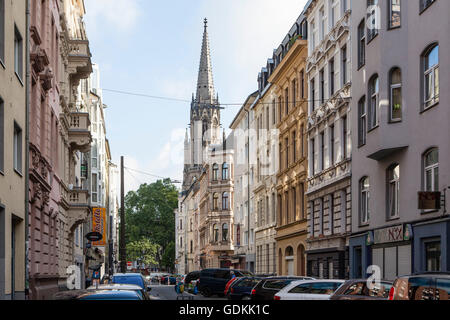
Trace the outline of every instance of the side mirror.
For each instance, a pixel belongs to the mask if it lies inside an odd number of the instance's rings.
[[[147,292],[150,292],[152,289],[150,286],[147,286]]]

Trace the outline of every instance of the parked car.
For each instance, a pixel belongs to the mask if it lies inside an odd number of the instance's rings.
[[[231,288],[232,283],[233,283],[237,280],[241,278],[235,277],[234,277],[230,279],[227,283],[224,290],[224,296],[227,296],[228,293],[230,288]]]
[[[136,285],[140,286],[143,290],[148,290],[148,286],[146,286],[146,282],[142,274],[138,273],[118,273],[113,275],[112,279],[112,283],[117,284],[129,284]]]
[[[330,300],[388,300],[390,290],[394,283],[387,281],[382,281],[378,284],[373,284],[371,288],[367,286],[367,279],[360,279],[358,280],[349,280],[345,282],[342,286],[338,288],[330,298]]]
[[[227,297],[230,300],[251,300],[251,295],[252,289],[264,278],[260,277],[244,277],[240,278],[231,284]]]
[[[184,281],[185,284],[189,284],[194,280],[198,280],[200,276],[200,271],[195,271],[188,273],[185,278]]]
[[[97,286],[92,286],[86,289],[91,291],[94,290],[130,290],[138,292],[144,300],[150,300],[150,296],[149,296],[148,292],[152,291],[150,287],[147,287],[147,290],[142,289],[141,287],[137,285],[121,284],[105,284]]]
[[[309,277],[287,276],[278,276],[276,277],[269,277],[262,280],[252,289],[251,294],[251,300],[273,300],[276,293],[277,293],[283,288],[289,284],[293,281],[304,280],[314,280],[314,278]]]
[[[200,272],[200,276],[197,282],[198,287],[199,291],[203,296],[208,297],[214,294],[218,294],[219,296],[223,296],[225,287],[228,281],[234,276],[239,277],[248,276],[252,276],[251,272],[241,270],[227,269],[205,269]]]
[[[334,280],[330,279],[328,280],[306,280],[294,281],[287,285],[274,295],[274,300],[329,300],[331,296],[346,280]]]
[[[96,290],[81,295],[76,298],[76,300],[144,300],[141,295],[137,292],[133,290]]]
[[[399,277],[395,280],[393,285],[389,294],[389,300],[449,300],[450,290],[450,273],[425,273],[421,274],[417,274]]]

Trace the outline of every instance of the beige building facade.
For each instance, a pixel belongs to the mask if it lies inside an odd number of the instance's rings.
[[[0,155],[0,299],[23,299],[25,295],[25,243],[26,213],[25,193],[26,189],[26,141],[27,123],[26,63],[27,38],[26,1],[20,0],[18,1],[0,1]]]
[[[307,51],[307,42],[303,36],[302,32],[306,31],[305,24],[305,18],[302,14],[284,41],[284,51],[280,57],[279,62],[269,80],[274,88],[274,93],[278,100],[276,113],[278,116],[276,120],[279,133],[279,152],[277,156],[278,165],[277,182],[277,197],[278,201],[277,215],[276,240],[278,257],[277,262],[277,275],[293,275],[306,276],[307,217],[306,212],[307,148],[306,130],[307,120],[307,101],[308,97],[305,79],[305,74]]]

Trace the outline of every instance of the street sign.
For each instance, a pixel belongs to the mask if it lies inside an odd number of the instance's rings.
[[[87,234],[85,235],[87,236],[85,236],[87,240],[92,241],[98,241],[102,240],[103,236],[101,233],[97,232],[91,232]]]
[[[440,210],[441,208],[441,192],[419,192],[418,195],[418,204],[419,210]]]

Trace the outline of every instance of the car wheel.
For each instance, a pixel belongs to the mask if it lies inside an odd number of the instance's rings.
[[[242,300],[249,301],[247,300],[251,300],[251,297],[247,295],[246,295],[242,297]]]
[[[202,295],[205,297],[210,297],[212,294],[211,290],[208,288],[203,288],[202,291]]]

